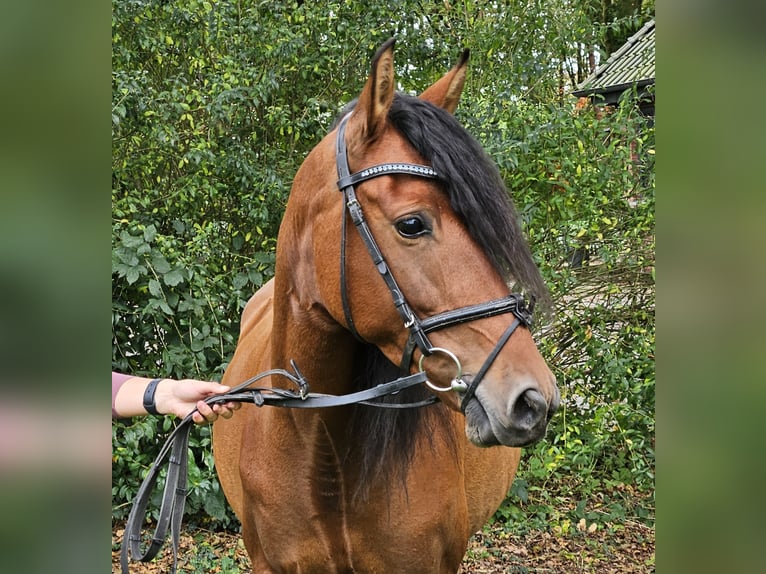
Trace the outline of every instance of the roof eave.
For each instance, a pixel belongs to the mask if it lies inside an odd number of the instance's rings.
[[[571,92],[574,97],[581,97],[601,95],[605,96],[606,103],[616,103],[622,93],[627,90],[635,86],[638,89],[642,89],[655,83],[655,78],[651,78],[600,88],[586,88]]]

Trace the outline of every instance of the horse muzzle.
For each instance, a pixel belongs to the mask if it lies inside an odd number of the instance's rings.
[[[537,386],[528,386],[510,396],[508,400],[502,402],[490,401],[481,388],[464,406],[466,421],[466,435],[475,445],[483,447],[499,445],[515,447],[531,446],[543,438],[546,432],[548,423],[560,405],[559,390],[553,384],[553,397],[547,401]]]

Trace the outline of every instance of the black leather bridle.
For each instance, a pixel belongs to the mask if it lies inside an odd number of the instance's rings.
[[[426,379],[428,386],[437,391],[455,391],[462,394],[461,408],[464,412],[476,389],[497,356],[519,325],[530,327],[534,303],[527,304],[522,295],[513,293],[500,299],[445,312],[423,319],[418,318],[404,296],[370,230],[357,197],[354,186],[362,182],[385,175],[403,174],[438,180],[440,175],[430,166],[406,163],[386,163],[369,167],[350,174],[345,136],[346,125],[352,113],[348,113],[339,123],[336,139],[336,161],[338,176],[337,186],[344,196],[341,245],[341,297],[347,327],[359,341],[364,341],[355,326],[349,302],[346,281],[346,219],[350,217],[375,265],[391,294],[395,306],[409,334],[400,364],[401,371],[409,373],[416,346],[422,354],[418,370],[423,371],[423,358],[436,353],[445,354],[455,362],[458,372],[449,387],[437,387]],[[462,367],[458,358],[449,350],[434,346],[428,338],[429,332],[463,323],[511,312],[515,318],[469,384],[462,380]]]

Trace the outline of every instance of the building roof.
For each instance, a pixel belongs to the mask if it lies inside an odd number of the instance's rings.
[[[605,103],[616,103],[621,95],[625,90],[635,86],[639,89],[655,84],[655,21],[651,20],[642,27],[637,33],[630,37],[624,45],[616,51],[590,76],[583,81],[573,95],[579,97],[601,94]]]

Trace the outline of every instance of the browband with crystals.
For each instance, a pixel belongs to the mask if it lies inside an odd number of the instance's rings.
[[[341,178],[337,181],[338,188],[342,190],[347,187],[352,186],[363,181],[384,175],[397,174],[412,175],[426,178],[437,179],[440,177],[432,167],[416,164],[394,163],[387,163],[374,166],[367,168],[355,173]]]

